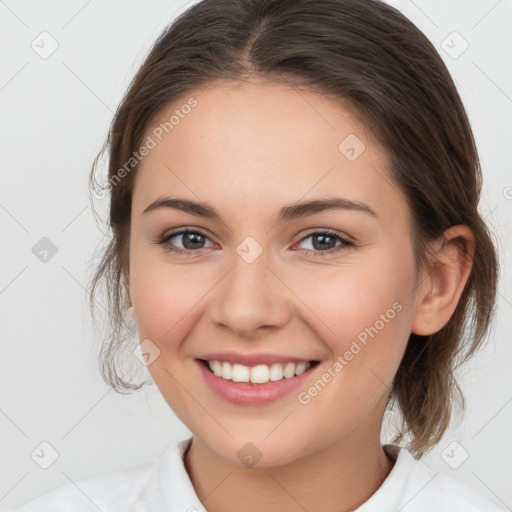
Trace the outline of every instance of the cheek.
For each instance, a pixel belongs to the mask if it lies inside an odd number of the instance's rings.
[[[136,300],[139,335],[155,340],[155,343],[159,343],[167,336],[175,336],[177,331],[181,330],[183,323],[202,294],[200,289],[196,286],[191,286],[190,280],[176,272],[172,273],[172,278],[164,273],[150,272],[145,272],[141,280],[134,283],[133,287]]]
[[[410,300],[407,296],[411,288],[412,276],[412,268],[408,268],[407,263],[400,265],[382,265],[382,259],[379,266],[375,265],[358,264],[339,268],[325,276],[311,275],[311,279],[298,281],[295,288],[298,295],[315,314],[329,326],[337,338],[357,335],[359,331],[373,324],[392,307],[395,302],[403,303]],[[391,310],[388,316],[393,316],[395,310]]]
[[[162,349],[169,350],[168,341],[172,339],[181,339],[181,333],[185,334],[197,319],[194,318],[194,311],[202,305],[202,300],[212,287],[212,279],[211,272],[199,265],[187,264],[170,264],[166,259],[166,252],[159,247],[150,249],[134,246],[131,251],[130,258],[131,263],[130,272],[130,293],[136,306],[137,322],[140,339],[149,338]]]
[[[158,354],[147,368],[168,405],[181,417],[186,418],[190,412],[187,408],[192,407],[180,384],[191,371],[191,367],[182,365],[186,355],[182,353],[183,342],[193,330],[198,321],[197,312],[202,304],[202,299],[211,287],[207,278],[199,272],[194,272],[193,265],[169,265],[163,257],[140,252],[140,256],[136,255],[132,260],[131,275],[131,289],[136,307],[138,336],[141,341],[148,339],[158,348],[158,352],[152,347],[153,354]]]
[[[298,295],[304,297],[308,307],[317,317],[315,323],[318,327],[318,334],[329,347],[333,360],[341,355],[346,363],[345,372],[363,379],[371,378],[370,367],[386,383],[390,382],[396,370],[406,345],[410,332],[412,305],[411,294],[414,272],[413,261],[405,257],[399,261],[395,254],[388,257],[380,257],[378,265],[365,264],[342,267],[328,279],[321,279],[322,286],[301,286]]]
[[[303,389],[307,396],[301,399],[310,399],[319,410],[327,411],[333,422],[343,428],[348,428],[372,414],[377,409],[383,406],[409,338],[412,306],[407,294],[409,290],[406,271],[399,280],[390,273],[375,273],[368,270],[359,272],[353,268],[337,280],[331,280],[328,285],[308,295],[308,306],[320,317],[315,322],[317,333],[329,350],[331,357],[320,379],[328,384],[313,383],[313,388]]]

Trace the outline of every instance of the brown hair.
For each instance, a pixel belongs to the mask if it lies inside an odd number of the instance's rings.
[[[432,448],[441,438],[450,423],[453,400],[465,407],[464,398],[454,376],[454,370],[481,346],[494,313],[498,271],[497,255],[489,231],[477,210],[481,187],[481,170],[475,143],[466,112],[450,75],[441,58],[426,36],[398,10],[377,0],[202,0],[183,13],[159,36],[129,87],[113,119],[107,140],[94,162],[90,177],[91,191],[95,186],[95,173],[100,157],[109,150],[110,220],[111,235],[92,280],[90,303],[94,318],[95,289],[101,281],[105,283],[109,305],[109,330],[100,355],[102,377],[118,392],[142,387],[124,380],[116,371],[117,354],[126,345],[128,326],[123,320],[129,301],[126,288],[128,267],[131,203],[136,165],[119,180],[119,171],[139,148],[150,122],[166,105],[217,79],[242,80],[253,77],[307,88],[334,99],[366,125],[389,156],[391,176],[406,197],[413,219],[413,238],[417,268],[426,265],[427,243],[438,238],[451,226],[465,224],[472,229],[476,239],[476,248],[470,275],[454,313],[444,328],[429,337],[411,334],[387,402],[398,405],[403,419],[395,443],[411,435],[408,447],[417,456]]]

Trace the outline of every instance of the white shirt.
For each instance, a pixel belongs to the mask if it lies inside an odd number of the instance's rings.
[[[188,438],[169,446],[160,457],[102,476],[67,484],[41,495],[12,512],[117,512],[207,512],[196,494],[184,465],[183,456],[192,438]],[[396,461],[390,473],[378,490],[354,512],[506,512],[487,497],[466,485],[444,474],[428,469],[422,462],[417,460],[404,448],[393,445],[384,445],[385,451]]]

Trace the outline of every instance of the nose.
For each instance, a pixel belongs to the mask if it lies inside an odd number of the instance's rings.
[[[270,265],[264,251],[255,261],[249,263],[237,254],[234,255],[232,268],[217,286],[214,299],[210,302],[209,319],[219,327],[231,331],[231,335],[239,339],[253,340],[263,333],[283,328],[290,320],[293,294],[286,285],[285,279]]]

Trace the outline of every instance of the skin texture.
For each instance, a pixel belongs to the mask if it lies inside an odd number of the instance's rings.
[[[381,447],[379,439],[387,395],[411,332],[430,335],[444,326],[453,312],[468,276],[475,240],[466,226],[455,226],[445,233],[448,243],[432,243],[438,262],[418,274],[414,262],[409,211],[404,197],[388,173],[386,154],[350,113],[314,92],[263,82],[216,82],[191,94],[199,103],[143,159],[137,172],[132,204],[128,288],[140,339],[149,339],[161,351],[148,368],[164,399],[195,436],[184,461],[195,489],[208,511],[255,510],[351,511],[372,496],[393,467]],[[401,308],[309,403],[301,404],[295,391],[274,402],[259,406],[241,406],[226,402],[211,391],[197,368],[196,357],[211,351],[268,352],[321,361],[302,392],[321,376],[366,328],[373,326],[395,303]],[[303,218],[277,222],[279,210],[287,204],[337,196],[365,203],[375,211],[377,218],[363,211],[328,210]],[[223,222],[164,207],[142,213],[151,202],[168,195],[208,203],[219,211]],[[174,237],[166,244],[189,251],[186,255],[175,254],[157,243],[162,236],[182,227],[195,228],[206,236],[186,245],[186,235]],[[352,162],[337,147],[351,133],[365,144],[365,150]],[[235,249],[250,235],[264,251],[250,264]],[[254,467],[246,467],[236,454],[249,441],[262,453]],[[329,228],[355,244],[350,247],[335,237],[324,250],[318,243],[318,232]],[[146,135],[186,102],[186,98],[168,105],[153,121]],[[469,258],[462,260],[456,238],[463,241]],[[331,254],[319,254],[335,246],[341,249]]]

